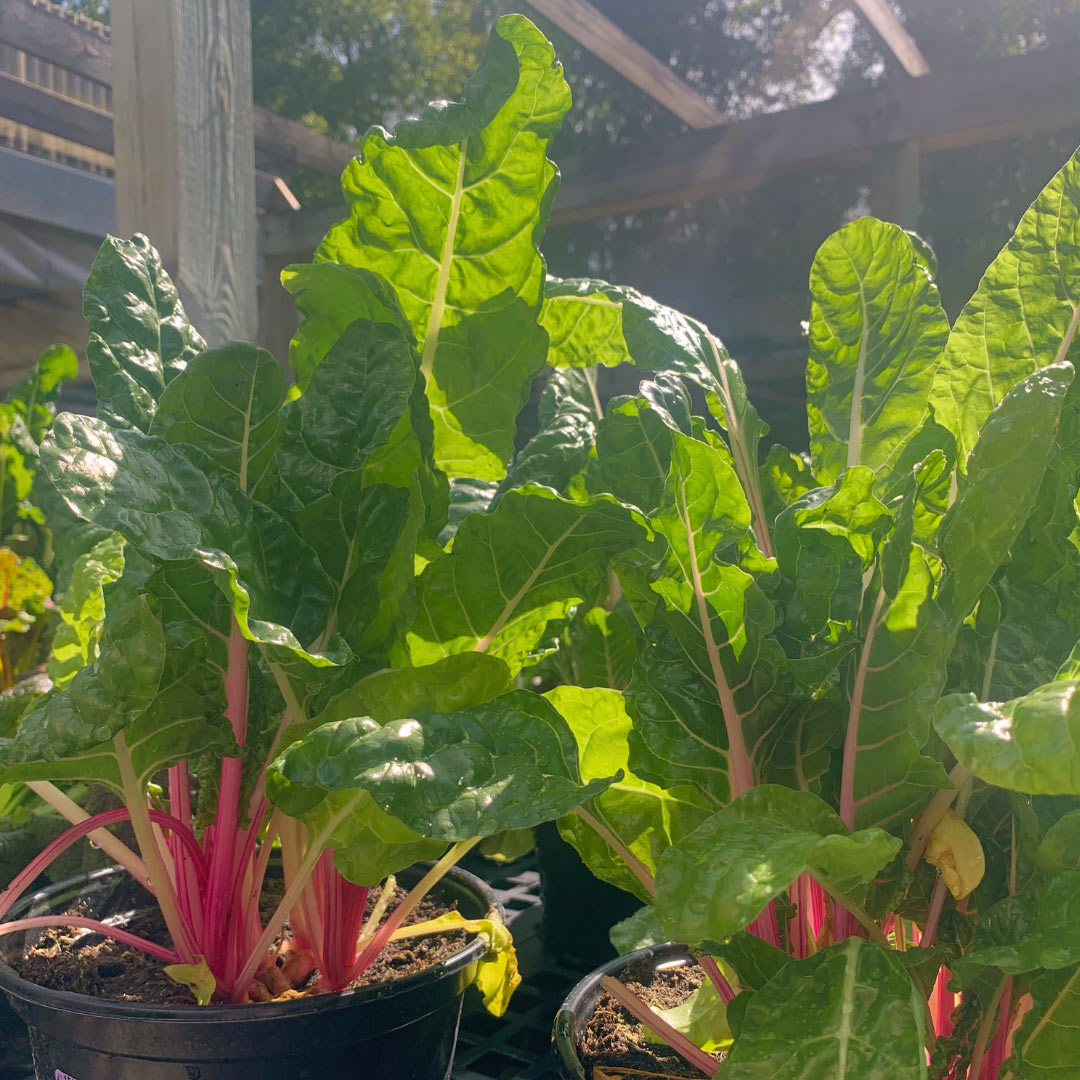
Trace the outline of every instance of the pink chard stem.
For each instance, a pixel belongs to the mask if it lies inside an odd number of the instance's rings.
[[[714,1077],[720,1063],[711,1055],[702,1050],[688,1038],[669,1024],[623,984],[611,976],[602,976],[601,985],[618,1003],[673,1050],[708,1077]]]
[[[49,915],[28,918],[0,924],[0,936],[21,931],[62,926],[86,929],[138,949],[167,963],[173,964],[181,962],[181,957],[177,952],[116,927],[88,918],[72,915]]]

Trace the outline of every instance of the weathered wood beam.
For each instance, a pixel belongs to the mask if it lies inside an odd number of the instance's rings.
[[[888,151],[889,168],[904,168],[895,200],[882,208],[889,219],[903,218],[908,228],[917,209],[917,164],[919,154],[1008,138],[1029,132],[1075,125],[1080,142],[1080,65],[1073,50],[1064,48],[979,63],[971,68],[843,95],[830,100],[651,143],[646,154],[637,146],[609,150],[562,162],[563,179],[551,223],[558,225],[677,204],[747,190],[790,172],[844,162],[870,161]],[[288,215],[267,212],[261,223],[261,251],[307,259],[331,224],[344,216],[344,207],[337,204],[327,208],[310,208]]]
[[[31,53],[47,61],[107,85],[111,84],[111,47],[108,33],[84,24],[67,13],[56,10],[56,5],[33,3],[29,0],[5,0],[0,6],[0,40]]]
[[[105,153],[113,153],[113,119],[108,115],[45,89],[26,83],[8,73],[0,72],[0,116],[4,117]]]
[[[173,277],[194,323],[212,344],[232,338],[251,340],[257,332],[254,153],[251,114],[250,8],[245,0],[111,0],[113,51],[117,225],[122,236],[141,231],[151,237]]]
[[[878,34],[909,76],[914,77],[922,77],[930,73],[930,68],[913,37],[909,34],[885,0],[853,0],[853,4]]]
[[[753,188],[774,177],[809,168],[868,159],[883,147],[914,141],[922,154],[1008,138],[1036,131],[1076,125],[1080,133],[1080,66],[1075,48],[1060,47],[1014,57],[982,61],[969,68],[939,72],[918,79],[894,80],[874,89],[837,96],[831,100],[650,143],[646,151],[637,146],[615,149],[562,162],[563,181],[552,222],[568,223],[682,203]]]
[[[357,153],[357,148],[336,141],[311,130],[302,124],[279,116],[266,109],[256,107],[253,116],[256,164],[267,171],[291,172],[300,167],[309,167],[331,175],[339,175]]]
[[[723,123],[725,117],[676,74],[586,0],[529,0],[530,5],[591,52],[693,128],[708,128]]]
[[[104,153],[112,154],[114,149],[113,121],[110,115],[0,72],[0,116],[29,126],[39,131],[67,139],[79,145],[89,147]],[[282,178],[269,172],[255,171],[255,199],[258,206],[280,208],[279,191],[287,199],[295,199]]]
[[[0,213],[26,219],[97,238],[116,232],[115,189],[111,179],[6,148],[0,148]]]

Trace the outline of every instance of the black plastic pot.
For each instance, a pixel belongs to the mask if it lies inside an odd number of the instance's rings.
[[[47,989],[20,978],[8,964],[0,961],[0,987],[29,1029],[37,1080],[327,1080],[366,1075],[407,1080],[447,1080],[451,1069],[464,991],[473,980],[485,945],[477,938],[456,955],[417,974],[375,986],[288,1002],[237,1006],[171,1007],[112,1001]],[[20,907],[22,916],[66,910],[74,899],[83,896],[98,913],[111,911],[109,899],[127,884],[126,874],[114,868],[76,878],[41,892]],[[467,917],[481,917],[498,902],[485,883],[465,871],[452,870],[439,889]],[[0,941],[0,957],[12,958],[25,945],[21,934]],[[417,881],[423,866],[397,875],[404,886]]]
[[[608,936],[611,927],[641,907],[641,901],[629,893],[595,877],[584,864],[576,850],[561,837],[554,822],[541,824],[535,829],[543,911],[542,937],[546,948],[555,955],[583,964],[600,964],[615,955]]]
[[[603,976],[610,974],[620,979],[629,967],[644,959],[650,960],[654,970],[690,965],[696,963],[684,945],[667,943],[642,949],[615,959],[593,971],[575,985],[559,1009],[554,1022],[552,1034],[552,1048],[560,1074],[566,1080],[586,1080],[587,1074],[578,1054],[581,1036],[592,1016],[602,991],[600,981]]]

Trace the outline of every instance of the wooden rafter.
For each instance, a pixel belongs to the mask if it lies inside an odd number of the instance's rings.
[[[693,128],[708,128],[724,123],[725,117],[671,70],[586,0],[529,0],[530,5],[591,52]]]
[[[921,77],[930,73],[930,67],[914,39],[903,26],[885,0],[853,0],[853,4],[871,25],[910,77]]]

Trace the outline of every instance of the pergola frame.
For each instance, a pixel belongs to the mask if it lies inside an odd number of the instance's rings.
[[[217,130],[251,142],[252,152],[238,156],[225,138],[199,147],[201,170],[212,177],[220,167],[232,183],[232,205],[197,199],[198,217],[182,209],[194,169],[183,170],[184,181],[162,186],[142,175],[150,167],[137,146],[117,146],[110,115],[0,73],[0,114],[46,132],[116,156],[123,221],[116,218],[114,186],[102,177],[0,148],[0,212],[95,236],[136,225],[161,240],[175,263],[177,244],[198,259],[199,245],[172,238],[228,232],[245,250],[233,253],[231,267],[193,267],[193,277],[204,282],[236,278],[226,292],[233,314],[200,310],[201,317],[222,321],[219,337],[260,326],[260,339],[277,346],[290,329],[291,309],[264,287],[261,320],[255,313],[256,242],[265,265],[264,283],[286,262],[306,259],[330,222],[341,216],[340,207],[301,209],[279,177],[301,165],[337,175],[356,150],[250,104],[250,39],[235,28],[243,0],[114,0],[114,21],[138,9],[141,17],[120,25],[126,63],[114,72],[113,43],[101,28],[63,13],[47,0],[0,0],[0,40],[114,89],[114,111],[125,127],[154,132],[175,121],[180,102],[196,100]],[[1080,126],[1080,66],[1074,49],[1063,48],[978,63],[968,69],[933,72],[884,0],[851,0],[909,76],[819,103],[730,123],[694,90],[584,0],[530,0],[531,5],[685,121],[694,130],[640,148],[615,148],[566,161],[552,223],[578,222],[744,191],[790,172],[870,160],[882,182],[873,186],[873,212],[908,226],[916,225],[919,155],[1048,128]],[[162,26],[174,33],[199,32],[208,44],[200,50],[174,39],[169,92],[159,92],[167,51],[149,65],[127,61],[160,45]],[[205,87],[219,88],[223,55],[230,74],[219,102],[206,97]],[[143,206],[133,215],[130,190],[144,191]],[[223,220],[240,215],[244,220],[240,228]]]

